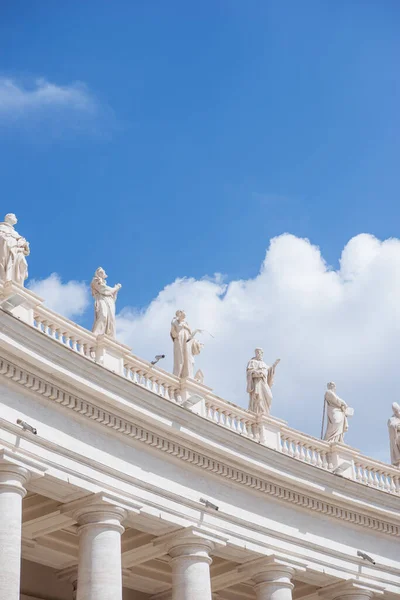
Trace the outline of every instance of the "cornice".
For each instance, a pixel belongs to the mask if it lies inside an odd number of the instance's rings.
[[[257,472],[260,465],[264,476],[280,485],[284,471],[285,484],[307,493],[318,492],[322,498],[330,500],[332,493],[337,494],[337,501],[363,511],[371,510],[374,518],[376,509],[383,513],[397,511],[399,497],[355,480],[341,477],[307,462],[298,460],[255,439],[251,439],[181,406],[180,404],[115,373],[43,334],[11,315],[0,311],[0,328],[1,344],[12,360],[22,368],[28,369],[55,387],[60,387],[98,407],[110,411],[113,415],[141,425],[169,437],[172,422],[180,425],[174,432],[174,438],[179,438],[182,443],[202,452],[206,440],[213,456],[242,469],[242,460],[246,460]],[[293,430],[294,436],[310,437]],[[203,385],[200,395],[208,390]],[[390,514],[382,518],[392,519]]]
[[[156,433],[121,416],[117,416],[105,408],[101,408],[88,401],[66,391],[59,386],[49,382],[0,356],[0,375],[34,393],[105,427],[156,450],[167,454],[196,468],[201,469],[238,485],[252,489],[283,502],[301,508],[391,536],[400,537],[400,525],[383,520],[362,512],[353,510],[287,487],[228,464],[222,460],[210,457],[203,453],[174,440],[168,439],[163,435]]]

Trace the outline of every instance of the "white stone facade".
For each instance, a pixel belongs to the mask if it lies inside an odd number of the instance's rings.
[[[400,469],[380,463],[343,444],[329,444],[293,430],[282,420],[252,414],[215,396],[209,388],[194,380],[180,379],[131,354],[128,348],[105,336],[97,336],[43,307],[39,298],[15,283],[6,283],[0,294],[0,600],[219,600],[366,600],[376,596],[393,600],[400,597]]]

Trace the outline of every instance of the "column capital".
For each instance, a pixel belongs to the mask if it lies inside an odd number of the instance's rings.
[[[255,581],[259,579],[265,582],[277,582],[281,581],[285,583],[290,581],[296,572],[305,572],[307,563],[303,561],[295,559],[286,560],[275,555],[269,555],[271,556],[261,558],[244,563],[238,568],[239,571],[245,573]]]
[[[381,586],[369,583],[364,583],[361,581],[353,579],[350,579],[338,582],[322,588],[318,592],[318,596],[323,600],[340,600],[344,599],[351,600],[370,600],[375,595],[382,595],[385,590]]]
[[[192,550],[194,554],[202,550],[208,554],[212,552],[217,546],[226,546],[227,538],[200,528],[191,526],[184,529],[160,538],[160,543],[166,544],[169,553],[172,558],[176,556],[190,555]]]
[[[6,488],[20,494],[23,498],[26,494],[25,485],[29,479],[40,477],[44,475],[46,468],[32,460],[21,457],[16,453],[4,448],[0,449],[0,489]]]
[[[121,499],[116,496],[101,493],[97,493],[72,502],[64,505],[61,509],[62,513],[69,515],[80,525],[79,532],[84,527],[93,526],[100,526],[112,529],[117,529],[121,534],[124,530],[122,523],[130,513],[139,514],[141,506],[127,500]]]

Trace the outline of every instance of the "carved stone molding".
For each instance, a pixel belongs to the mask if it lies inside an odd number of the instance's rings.
[[[319,513],[375,531],[392,536],[400,537],[400,525],[384,521],[366,514],[346,508],[269,481],[262,477],[254,475],[187,447],[180,442],[174,441],[131,422],[70,393],[36,375],[32,374],[0,356],[0,375],[20,385],[85,417],[117,432],[122,436],[126,436],[206,471],[210,472],[236,484],[250,488],[277,499],[313,512]]]

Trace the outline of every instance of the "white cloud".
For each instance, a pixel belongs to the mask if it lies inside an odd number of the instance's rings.
[[[397,382],[398,362],[400,354],[400,240],[392,239],[381,242],[370,235],[362,234],[351,239],[342,252],[339,270],[335,271],[328,268],[318,248],[307,240],[286,234],[272,240],[259,274],[255,279],[231,282],[225,285],[220,275],[211,280],[179,279],[162,290],[146,310],[124,309],[118,316],[118,339],[132,346],[134,353],[149,359],[160,352],[168,355],[162,366],[170,371],[172,364],[172,349],[169,337],[169,323],[177,308],[185,308],[190,326],[204,328],[213,333],[214,339],[204,335],[202,339],[206,344],[195,365],[205,372],[205,383],[211,386],[218,395],[246,407],[245,367],[256,346],[264,346],[266,361],[271,363],[277,357],[281,358],[274,388],[273,415],[287,420],[290,426],[318,437],[320,433],[323,399],[326,381],[335,380],[338,392],[355,410],[347,437],[348,443],[377,458],[388,460],[387,420],[391,413],[391,402],[399,399]]]
[[[68,318],[76,318],[83,314],[89,304],[89,291],[88,287],[84,282],[70,281],[64,284],[56,273],[52,273],[48,278],[41,280],[31,280],[29,284],[29,288],[45,300],[45,305],[56,312],[61,314]]]
[[[29,113],[33,113],[48,109],[60,108],[89,113],[95,112],[97,108],[97,104],[94,98],[89,91],[86,85],[80,82],[76,82],[66,86],[60,86],[49,82],[42,78],[35,80],[33,84],[29,87],[25,86],[13,79],[4,77],[0,77],[0,115],[15,118],[21,117]]]
[[[216,337],[202,336],[205,346],[195,365],[205,373],[205,383],[214,389],[215,393],[246,408],[245,365],[257,345],[264,348],[266,362],[281,358],[276,377],[272,414],[288,421],[289,426],[318,437],[320,433],[324,391],[327,381],[336,381],[339,394],[355,411],[346,440],[351,445],[380,460],[389,461],[387,423],[393,401],[399,401],[397,378],[400,349],[400,239],[391,239],[381,242],[371,235],[361,234],[351,239],[342,252],[339,270],[331,270],[324,261],[318,248],[307,240],[286,234],[272,240],[259,273],[254,279],[235,281],[225,284],[222,275],[201,279],[179,279],[164,288],[144,311],[126,307],[119,313],[117,321],[118,339],[131,346],[135,354],[151,360],[156,354],[165,353],[168,357],[160,364],[169,371],[172,367],[172,345],[169,335],[170,322],[177,308],[185,308],[190,326],[208,329]],[[80,316],[91,302],[87,285],[81,282],[62,283],[58,275],[54,274],[47,279],[31,282],[30,288],[45,299],[50,308],[70,318]]]

